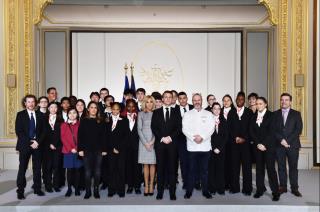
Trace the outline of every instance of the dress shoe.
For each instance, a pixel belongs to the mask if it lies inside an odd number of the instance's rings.
[[[212,195],[208,192],[203,192],[202,196],[203,195],[206,199],[212,199]]]
[[[86,193],[85,194],[84,199],[89,199],[91,197],[92,193],[91,194],[91,189],[86,189]]]
[[[80,190],[79,189],[75,189],[75,196],[80,196]]]
[[[184,199],[191,199],[189,198],[193,195],[192,194],[191,192],[186,192],[184,196]]]
[[[258,191],[254,194],[253,198],[254,197],[255,198],[259,198],[264,194],[262,192]]]
[[[127,190],[127,194],[132,194],[133,190],[132,186],[131,188],[130,186]]]
[[[251,196],[251,192],[247,191],[242,191],[242,193],[246,196]]]
[[[149,196],[153,196],[155,194],[153,192],[149,192],[148,195]]]
[[[156,198],[158,200],[162,200],[163,198],[163,192],[158,192]]]
[[[141,192],[140,188],[135,188],[135,194],[136,194],[140,195],[141,193]]]
[[[302,197],[302,194],[296,189],[297,190],[292,190],[291,193],[297,197]]]
[[[273,193],[272,196],[273,196],[272,201],[279,201],[280,197],[280,194],[278,193]]]
[[[99,189],[104,190],[107,188],[107,184],[102,184],[101,188]]]
[[[70,197],[72,193],[72,191],[71,187],[69,187],[65,195],[65,197]]]
[[[95,188],[94,186],[94,194],[93,195],[95,199],[100,199],[99,188],[97,185]]]
[[[61,192],[60,188],[54,188],[54,191],[57,192]]]
[[[42,190],[38,189],[40,190],[35,190],[34,193],[35,194],[38,196],[44,196],[45,194]]]
[[[118,192],[118,196],[121,198],[124,198],[125,196],[125,192],[121,192],[119,194]]]
[[[116,192],[109,191],[108,193],[108,197],[113,197],[115,193]]]
[[[17,197],[20,201],[21,200],[25,199],[24,193],[23,192],[19,192],[17,193]]]
[[[170,200],[174,200],[172,201],[176,200],[176,194],[175,193],[171,193],[170,196]]]
[[[285,187],[279,187],[279,192],[280,194],[287,193],[287,188]]]
[[[235,194],[241,192],[239,191],[238,191],[230,189],[229,192],[231,194]]]
[[[45,187],[45,191],[49,193],[52,193],[53,191],[54,190],[50,187]]]

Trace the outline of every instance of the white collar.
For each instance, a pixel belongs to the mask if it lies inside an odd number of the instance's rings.
[[[258,115],[259,117],[263,117],[265,114],[267,110],[267,108],[266,108],[261,112],[258,111]]]

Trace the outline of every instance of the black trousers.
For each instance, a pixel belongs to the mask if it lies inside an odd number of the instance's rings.
[[[210,155],[210,151],[206,152],[192,152],[188,151],[188,165],[189,163],[188,175],[187,192],[192,192],[196,181],[196,177],[198,173],[197,170],[201,170],[200,171],[200,178],[202,191],[203,193],[208,192],[208,166]]]
[[[47,179],[48,181],[48,171],[47,167],[48,161],[47,153],[49,150],[45,148],[49,148],[45,145],[41,146],[40,145],[41,157],[41,171],[43,183],[46,185],[48,184]]]
[[[136,148],[128,148],[126,151],[126,179],[128,186],[129,187],[140,188],[141,184],[142,171],[142,167],[141,164],[138,163],[138,149]]]
[[[94,181],[94,187],[98,187],[100,183],[101,173],[101,172],[102,152],[84,152],[83,163],[84,161],[85,174],[85,178],[86,190],[90,190],[91,189],[91,185],[92,177],[93,175]]]
[[[217,192],[215,191],[223,192],[225,189],[225,163],[225,155],[224,151],[222,151],[218,154],[217,154],[212,151],[210,155],[209,163],[208,178],[208,187],[210,191]]]
[[[166,144],[162,143],[158,144],[157,145],[155,149],[157,165],[157,188],[158,192],[163,192],[164,188],[165,178],[165,173],[167,170],[167,174],[169,183],[169,189],[171,193],[174,193],[176,189],[176,177],[177,155],[177,148],[175,144],[171,142],[172,143]]]
[[[225,169],[224,173],[225,189],[229,189],[231,188],[232,180],[233,171],[232,166],[232,158],[231,141],[229,141],[226,143],[225,150],[225,160],[224,165]]]
[[[178,146],[178,153],[180,165],[181,175],[183,183],[187,183],[188,169],[188,153],[187,149],[186,140],[184,139],[185,140],[180,140],[177,142]]]
[[[16,183],[18,188],[18,192],[24,192],[24,188],[26,187],[26,178],[25,176],[29,161],[31,156],[32,156],[32,160],[33,178],[33,189],[36,190],[40,190],[41,188],[41,153],[40,149],[33,149],[30,147],[27,149],[20,151],[19,152],[19,166],[17,178]]]
[[[125,173],[126,167],[125,169],[126,161],[126,155],[125,151],[120,152],[122,153],[117,154],[113,153],[114,152],[109,153],[109,161],[108,159],[109,164],[110,180],[108,189],[109,193],[114,193],[116,192],[121,194],[125,193]]]
[[[272,193],[278,193],[279,185],[277,175],[275,168],[276,152],[274,151],[264,151],[264,152],[257,149],[256,152],[256,180],[257,192],[261,191],[261,192],[266,189],[264,181],[265,181],[265,171],[267,168],[267,171],[269,183]]]
[[[243,184],[242,192],[252,192],[252,165],[250,151],[250,144],[246,143],[242,143],[244,144],[232,144],[231,150],[232,154],[232,167],[233,171],[232,178],[231,190],[234,192],[240,192],[240,167],[242,168]]]
[[[69,188],[71,188],[71,186],[75,186],[73,187],[77,190],[79,189],[80,175],[80,168],[69,168],[65,169],[67,170],[67,183]]]
[[[60,186],[60,177],[61,163],[62,157],[61,153],[61,149],[57,149],[55,150],[48,150],[45,152],[45,156],[46,166],[45,164],[46,172],[45,170],[46,175],[45,186],[49,188],[55,187],[53,188],[59,188]]]
[[[102,184],[108,186],[109,184],[110,178],[109,174],[110,176],[109,169],[109,164],[108,159],[109,161],[109,155],[107,155],[102,158],[101,169],[101,182]]]
[[[292,190],[296,190],[299,188],[298,183],[298,166],[299,152],[299,148],[290,148],[280,147],[276,149],[277,153],[277,156],[278,170],[280,186],[283,187],[287,187],[287,171],[286,162],[288,158],[289,172],[289,176],[291,188]]]

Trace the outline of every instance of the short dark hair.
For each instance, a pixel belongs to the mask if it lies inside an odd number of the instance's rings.
[[[266,104],[268,104],[268,102],[266,98],[264,97],[258,97],[257,100],[261,100]]]
[[[68,101],[70,104],[70,98],[65,96],[66,97],[61,98],[61,105],[64,101]]]
[[[112,99],[114,103],[115,99],[112,95],[108,95],[104,97],[104,103],[108,98],[112,98]]]
[[[173,96],[173,92],[168,90],[167,90],[163,92],[162,97],[163,98],[165,94],[171,94],[171,96]]]
[[[100,89],[100,93],[103,91],[107,91],[109,94],[109,90],[106,88],[104,87]]]
[[[155,91],[156,92],[152,92],[151,96],[156,100],[162,100],[162,96],[159,92]]]
[[[111,104],[111,108],[116,105],[120,108],[121,111],[121,104],[118,102],[114,102],[112,103]]]
[[[208,96],[207,94],[207,102],[211,96],[214,97],[214,95],[213,94],[209,94]]]
[[[35,104],[37,104],[37,100],[36,96],[31,94],[29,94],[25,95],[22,99],[22,107],[25,108],[25,104],[27,99],[29,98],[33,98],[35,102]]]
[[[131,94],[131,95],[135,96],[135,92],[131,89],[125,89],[123,93],[123,95],[127,95]]]
[[[249,99],[253,97],[256,99],[259,97],[257,93],[252,92],[252,94],[251,92],[248,96],[248,100]]]
[[[292,101],[292,97],[291,94],[287,93],[282,93],[280,97],[281,98],[284,96],[288,96],[290,100],[291,101]]]
[[[239,91],[237,95],[237,98],[241,96],[244,97],[245,97],[245,93],[243,91]]]
[[[217,105],[221,108],[221,107],[220,103],[216,102],[214,102],[212,106],[212,108]]]
[[[57,91],[58,90],[54,87],[49,87],[47,90],[47,94],[49,94],[51,90],[53,90]]]
[[[77,120],[79,120],[79,114],[75,107],[69,107],[67,111],[67,119],[69,119],[69,115],[68,117],[70,111],[75,110],[77,114]]]
[[[178,97],[181,96],[185,95],[186,96],[188,95],[183,91],[182,91],[178,93]]]
[[[172,96],[174,92],[176,95],[177,96],[178,96],[178,92],[175,90],[171,90]]]
[[[137,92],[141,92],[145,94],[146,94],[146,90],[143,88],[139,88],[136,90],[136,94]]]
[[[49,100],[46,96],[42,96],[38,98],[38,102],[39,102],[43,99],[46,99],[48,103],[49,101]]]
[[[91,100],[92,96],[96,96],[100,98],[100,94],[99,93],[95,91],[96,92],[91,92],[90,97]]]

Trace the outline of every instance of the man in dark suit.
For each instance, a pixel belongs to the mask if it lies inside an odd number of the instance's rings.
[[[186,187],[188,170],[187,172],[188,167],[187,164],[188,159],[187,156],[187,150],[186,139],[185,135],[181,132],[179,135],[177,140],[178,154],[180,165],[181,172],[183,184],[183,186],[184,190]],[[193,105],[189,104],[188,103],[188,98],[186,93],[184,92],[180,92],[179,91],[178,96],[179,105],[177,105],[177,111],[181,117],[182,118],[185,113],[194,108]]]
[[[176,176],[177,154],[177,139],[181,131],[181,116],[171,106],[173,96],[171,91],[165,91],[162,96],[163,100],[163,106],[153,112],[151,123],[151,129],[155,136],[155,148],[157,164],[157,187],[158,193],[156,198],[159,200],[163,198],[164,186],[164,175],[166,168],[168,171],[169,182],[170,200],[176,200],[175,189],[176,191]]]
[[[277,142],[277,150],[278,173],[279,177],[280,185],[279,191],[281,194],[287,192],[287,180],[286,165],[286,161],[288,158],[289,170],[289,176],[291,187],[291,191],[295,196],[300,197],[302,196],[298,189],[298,169],[297,169],[299,153],[301,146],[299,137],[302,131],[303,125],[301,116],[300,112],[296,111],[291,108],[292,100],[292,96],[287,93],[283,93],[280,100],[281,104],[281,109],[274,112],[274,124],[275,135]]]
[[[233,171],[231,183],[230,193],[236,193],[240,192],[240,178],[239,180],[240,172],[240,168],[242,168],[243,178],[243,184],[242,193],[247,196],[250,196],[252,192],[252,167],[250,150],[249,129],[249,125],[253,114],[251,110],[244,106],[245,102],[245,96],[244,92],[238,92],[236,100],[236,110],[230,110],[230,130],[231,142],[232,164],[232,169]]]
[[[15,126],[16,134],[18,139],[17,142],[16,149],[19,153],[19,168],[17,178],[17,195],[18,199],[24,199],[24,189],[26,185],[26,180],[25,175],[28,165],[31,156],[32,156],[33,170],[33,176],[34,186],[33,184],[34,193],[43,197],[44,193],[41,189],[41,152],[39,148],[44,139],[45,135],[45,131],[44,118],[39,112],[35,111],[36,101],[36,97],[33,95],[26,95],[23,101],[25,109],[17,113],[16,121]]]
[[[106,88],[101,88],[100,91],[100,100],[98,104],[99,108],[100,114],[103,115],[106,107],[104,99],[105,99],[105,97],[109,95],[109,90]]]

